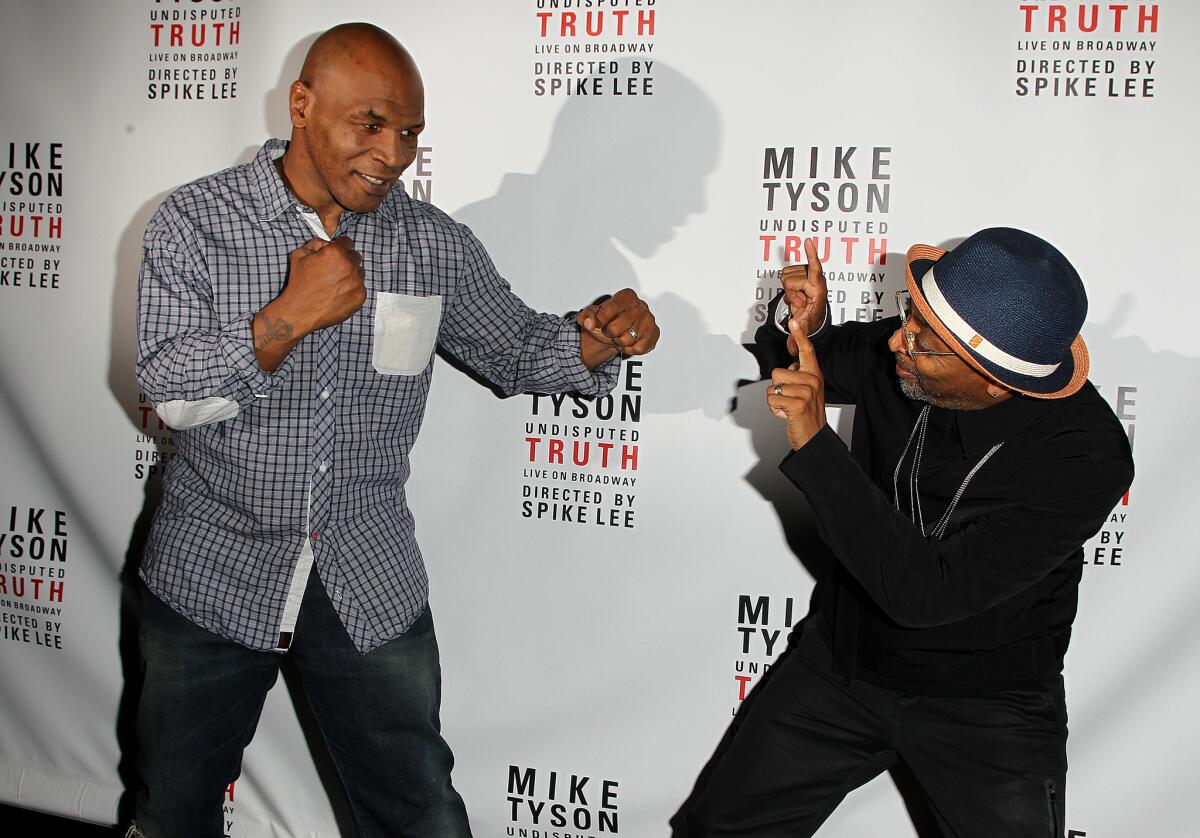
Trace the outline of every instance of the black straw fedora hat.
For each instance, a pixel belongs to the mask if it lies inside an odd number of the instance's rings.
[[[1081,280],[1069,261],[1055,247],[1030,233],[1010,228],[988,228],[975,233],[951,251],[915,244],[907,253],[906,279],[914,304],[928,323],[958,355],[987,377],[1012,390],[1038,398],[1061,398],[1076,392],[1086,381],[1089,363],[1088,352],[1079,331],[1086,317],[1087,299]]]

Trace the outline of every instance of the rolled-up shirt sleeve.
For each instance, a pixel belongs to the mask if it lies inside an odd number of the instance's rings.
[[[138,284],[138,350],[135,370],[138,383],[166,424],[181,429],[227,420],[251,406],[256,399],[267,398],[273,388],[291,372],[290,355],[272,374],[261,369],[253,349],[253,311],[246,311],[223,323],[214,314],[212,278],[208,275],[196,231],[168,202],[153,216],[143,239],[143,257]]]

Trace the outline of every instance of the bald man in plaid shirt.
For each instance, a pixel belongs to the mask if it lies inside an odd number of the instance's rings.
[[[620,358],[652,350],[660,333],[647,305],[628,288],[567,318],[533,312],[514,295],[472,233],[432,206],[405,195],[397,179],[414,158],[424,121],[422,80],[411,57],[389,34],[364,23],[330,29],[315,42],[289,95],[292,141],[269,140],[253,161],[189,184],[167,198],[147,227],[139,292],[138,381],[174,434],[178,454],[170,464],[140,571],[145,584],[141,644],[146,676],[137,720],[144,787],[137,796],[134,835],[220,837],[222,792],[235,777],[284,654],[293,657],[363,835],[469,836],[463,802],[449,780],[453,759],[439,729],[440,671],[423,565],[404,488],[430,385],[433,351],[438,345],[503,392],[606,394],[615,384]]]

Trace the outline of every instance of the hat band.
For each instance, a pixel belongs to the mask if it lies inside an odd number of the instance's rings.
[[[1048,364],[1039,364],[1026,361],[1009,354],[985,339],[958,314],[940,291],[931,266],[922,279],[921,289],[929,306],[947,328],[967,346],[976,353],[992,363],[1010,372],[1037,378],[1043,378],[1050,375],[1060,367],[1062,363]]]

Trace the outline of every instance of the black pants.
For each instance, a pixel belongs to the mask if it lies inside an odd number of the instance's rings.
[[[1061,838],[1063,831],[1066,716],[1061,677],[1044,691],[1010,691],[979,698],[935,698],[909,695],[832,674],[830,649],[820,632],[810,629],[781,657],[742,708],[687,800],[672,820],[676,838],[710,836],[812,836],[848,793],[901,761],[912,772],[945,836]]]

